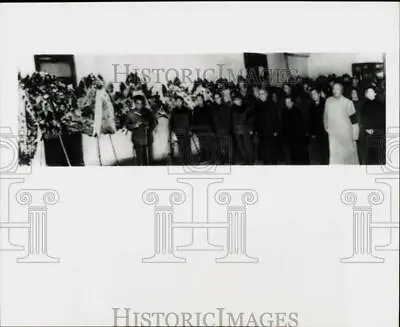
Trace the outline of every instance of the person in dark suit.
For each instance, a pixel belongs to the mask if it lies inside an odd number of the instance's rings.
[[[329,165],[329,140],[327,132],[325,131],[323,119],[324,119],[325,101],[321,96],[320,90],[314,87],[311,91],[312,102],[310,106],[309,115],[310,115],[309,132],[314,146],[310,146],[311,157],[316,160],[319,164],[324,165]]]
[[[141,166],[148,165],[150,164],[150,149],[152,145],[152,132],[156,125],[156,120],[154,115],[152,111],[145,107],[145,98],[141,95],[136,95],[133,99],[135,105],[134,109],[128,112],[124,126],[126,129],[132,132],[132,138],[131,138],[136,155],[137,164]]]
[[[295,101],[293,97],[287,96],[285,99],[285,107],[283,113],[283,136],[285,145],[288,150],[290,163],[294,165],[305,165],[309,164],[308,141],[308,136],[306,128],[305,121],[302,111],[295,105]]]
[[[360,135],[360,140],[362,156],[362,164],[371,165],[385,165],[386,145],[386,135],[385,137],[386,124],[385,105],[377,99],[377,93],[374,86],[368,86],[365,92],[366,99],[361,108],[360,113],[361,122]]]
[[[214,103],[212,107],[212,114],[217,138],[218,150],[218,159],[219,163],[223,164],[232,163],[232,154],[233,156],[232,147],[232,113],[231,106],[223,101],[220,93],[216,92],[213,97],[214,99]]]
[[[268,165],[273,165],[277,164],[277,157],[278,155],[277,146],[279,126],[278,112],[278,108],[273,102],[268,100],[268,93],[266,89],[262,88],[259,92],[259,100],[255,103],[254,120],[255,131],[258,141],[258,156],[262,163]]]
[[[233,100],[232,112],[233,128],[234,135],[236,148],[235,155],[236,153],[236,162],[240,164],[246,164],[248,165],[253,163],[253,143],[251,138],[252,134],[253,127],[253,123],[251,115],[251,109],[245,105],[242,97],[240,93],[235,93]]]
[[[197,106],[194,108],[193,112],[192,129],[193,133],[197,135],[199,141],[200,147],[200,160],[204,162],[214,162],[216,159],[216,152],[217,148],[216,146],[215,129],[214,122],[211,110],[210,104],[205,102],[203,95],[199,94],[196,97]]]
[[[170,133],[174,133],[177,138],[179,153],[179,159],[180,163],[186,165],[191,163],[192,154],[191,151],[191,137],[192,115],[192,111],[184,105],[184,101],[182,97],[177,95],[174,102],[175,106],[172,110],[169,122],[169,129]]]

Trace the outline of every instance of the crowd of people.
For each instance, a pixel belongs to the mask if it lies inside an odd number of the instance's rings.
[[[114,106],[116,123],[126,132],[130,131],[137,165],[157,164],[158,159],[169,160],[173,163],[189,165],[206,163],[219,164],[307,165],[312,164],[385,164],[385,113],[384,80],[361,81],[348,75],[339,76],[321,76],[314,80],[307,78],[292,78],[279,87],[247,80],[241,76],[234,82],[222,79],[212,82],[205,80],[197,80],[191,89],[183,87],[178,79],[156,90],[141,82],[137,76],[130,74],[125,83],[121,83],[118,90],[114,90],[113,84],[108,84],[105,88]]]

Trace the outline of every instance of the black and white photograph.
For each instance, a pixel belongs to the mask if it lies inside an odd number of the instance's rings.
[[[183,2],[120,2],[0,3],[0,327],[82,327],[196,326],[239,327],[399,327],[400,135],[400,6],[398,2],[280,2],[269,1]]]
[[[66,55],[38,54],[21,63],[18,81],[20,100],[20,129],[25,131],[19,158],[20,164],[56,166],[91,166],[228,165],[385,165],[385,53],[252,53],[246,52],[234,54],[158,55]]]

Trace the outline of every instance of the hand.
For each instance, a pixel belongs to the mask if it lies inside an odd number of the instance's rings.
[[[370,135],[372,135],[374,132],[374,130],[372,129],[366,129],[365,131]]]
[[[312,138],[315,139],[317,137],[314,135],[312,135]]]

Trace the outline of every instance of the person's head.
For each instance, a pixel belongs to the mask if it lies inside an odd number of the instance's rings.
[[[371,86],[367,88],[365,92],[365,97],[370,100],[374,100],[375,99],[377,94],[376,93],[375,87]]]
[[[242,106],[243,102],[243,101],[242,97],[238,94],[235,94],[233,98],[233,101],[236,106]]]
[[[229,89],[225,89],[222,94],[223,96],[223,101],[226,103],[230,103],[232,100],[231,90]]]
[[[205,106],[204,105],[204,96],[202,94],[198,94],[196,97],[196,104],[201,107]]]
[[[135,95],[133,99],[135,107],[138,110],[140,110],[144,108],[145,100],[145,98],[141,95]]]
[[[155,109],[159,106],[160,102],[160,99],[158,95],[154,95],[156,96],[152,96],[148,99],[150,107],[154,109]]]
[[[213,97],[216,104],[218,105],[222,104],[222,99],[221,94],[217,92],[218,93],[215,93]]]
[[[286,98],[285,96],[285,106],[289,109],[293,108],[294,104],[294,100],[291,96],[287,96]]]
[[[283,87],[284,94],[288,96],[291,95],[291,88],[289,84],[284,84]]]
[[[319,102],[321,97],[321,93],[317,88],[313,88],[311,91],[311,97],[314,102]]]
[[[239,88],[242,90],[244,90],[246,87],[244,79],[240,79],[238,83]]]
[[[106,92],[109,94],[113,94],[114,90],[114,87],[113,82],[112,84],[111,82],[107,84],[106,88]]]
[[[340,83],[337,82],[333,84],[332,92],[334,97],[338,98],[342,96],[343,92],[343,85]]]
[[[260,88],[257,86],[253,86],[252,88],[253,94],[255,98],[259,98],[260,94]]]
[[[358,91],[356,89],[352,89],[351,94],[351,100],[354,101],[358,101],[359,99],[358,95]]]
[[[303,85],[303,91],[307,93],[309,92],[309,87],[310,87],[308,83],[309,82],[304,82]]]
[[[174,100],[175,104],[176,107],[181,108],[183,107],[183,102],[184,102],[182,97],[180,96],[176,96]]]
[[[278,96],[276,92],[273,92],[272,95],[272,100],[274,103],[278,103]]]
[[[260,88],[259,95],[259,99],[263,102],[267,101],[268,97],[268,91],[266,89],[262,88],[261,90]]]
[[[354,77],[352,81],[352,85],[354,88],[358,87],[359,83],[359,82],[358,78]]]

